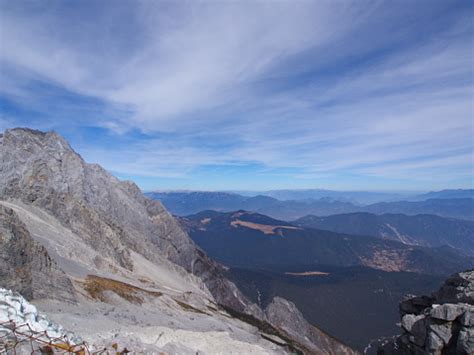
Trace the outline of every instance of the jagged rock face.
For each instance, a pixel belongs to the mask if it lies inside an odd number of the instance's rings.
[[[268,321],[273,325],[289,334],[292,338],[297,340],[306,347],[311,353],[320,354],[357,354],[352,349],[342,344],[308,323],[300,312],[293,303],[285,299],[279,297],[275,297],[265,310],[265,315]]]
[[[403,334],[379,350],[379,354],[389,355],[394,354],[474,354],[474,302],[473,298],[474,282],[474,269],[451,276],[439,290],[430,297],[426,296],[419,297],[409,296],[400,304],[401,322]]]
[[[17,290],[29,299],[51,298],[63,301],[74,302],[75,296],[72,284],[69,279],[50,256],[45,248],[34,240],[32,238],[25,226],[19,219],[13,210],[0,205],[0,278],[2,286]],[[47,291],[54,289],[58,291],[52,293]]]
[[[224,327],[226,332],[234,332],[228,322],[238,322],[226,314],[222,315],[224,309],[231,309],[264,322],[267,316],[273,321],[279,321],[278,311],[271,311],[266,315],[255,304],[250,304],[233,283],[222,276],[220,265],[212,261],[197,247],[160,202],[146,198],[134,183],[119,181],[98,165],[85,163],[63,138],[53,132],[45,133],[28,129],[11,129],[0,136],[0,285],[22,293],[30,299],[46,297],[74,301],[74,287],[77,291],[78,309],[86,309],[96,300],[120,304],[124,300],[134,299],[134,291],[159,288],[161,292],[152,292],[156,299],[150,300],[150,309],[162,311],[154,322],[170,316],[173,320],[166,324],[168,333],[178,327],[194,327],[174,308],[196,309],[204,330]],[[347,349],[325,334],[308,325],[292,303],[283,317],[290,319],[290,312],[296,312],[298,330],[289,322],[284,323],[283,331],[288,334],[291,342],[303,342],[304,348],[332,353],[344,353],[330,349]],[[263,342],[257,331],[245,323],[237,327],[246,349],[254,348],[252,342]],[[281,343],[264,344],[265,349],[277,349],[276,353],[282,352]],[[120,325],[128,319],[118,310]],[[26,272],[20,275],[18,271],[23,265]],[[95,278],[101,282],[87,283]],[[61,265],[66,274],[56,265]],[[184,323],[176,326],[175,321]]]
[[[153,262],[158,254],[165,255],[168,259],[201,278],[218,302],[243,311],[249,304],[236,288],[220,274],[218,265],[211,261],[187,236],[172,217],[159,202],[150,200],[143,196],[138,187],[133,182],[121,182],[98,165],[86,163],[69,145],[63,138],[53,132],[45,133],[28,129],[12,129],[5,132],[0,138],[0,200],[20,200],[24,203],[34,205],[46,210],[82,238],[105,258],[112,259],[122,267],[133,270],[133,263],[130,256],[130,250],[137,252]]]
[[[474,304],[474,272],[470,271],[456,274],[447,279],[445,283],[436,294],[436,303],[453,303],[462,302],[472,304]]]

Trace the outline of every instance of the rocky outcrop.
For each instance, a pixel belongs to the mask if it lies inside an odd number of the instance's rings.
[[[397,354],[466,354],[474,354],[474,269],[451,276],[439,290],[431,296],[408,296],[400,303],[401,325],[403,334],[380,348],[379,353],[384,355]]]
[[[291,338],[296,340],[307,348],[311,353],[320,354],[358,354],[355,351],[339,342],[315,327],[308,323],[301,313],[292,302],[279,297],[275,297],[265,310],[265,315],[267,319],[272,325],[288,334]]]
[[[469,271],[456,274],[447,279],[445,283],[436,294],[436,303],[456,303],[461,302],[463,303],[474,304],[474,271]]]
[[[88,164],[56,133],[19,128],[5,131],[0,137],[0,209],[0,229],[0,286],[21,292],[29,299],[51,298],[63,301],[74,301],[74,289],[77,289],[78,307],[85,307],[91,302],[99,301],[117,303],[135,299],[135,290],[151,295],[152,310],[161,305],[163,311],[160,316],[169,315],[182,321],[178,328],[175,318],[167,326],[172,330],[194,326],[179,314],[175,308],[214,318],[212,322],[205,318],[201,327],[207,331],[217,326],[212,324],[218,317],[217,328],[229,329],[229,322],[239,322],[223,311],[230,310],[261,325],[267,323],[266,316],[261,309],[247,300],[234,285],[223,276],[220,265],[211,260],[194,243],[159,201],[147,199],[132,181],[120,181],[96,164]],[[315,349],[346,348],[306,323],[293,304],[286,308],[286,318],[293,310],[300,321],[295,326],[305,324],[306,334],[301,338],[302,329],[293,327],[291,322],[284,323],[284,332],[290,335],[289,344],[304,342],[304,348]],[[268,349],[284,350],[278,340],[264,340],[254,328],[243,331],[244,349],[253,349],[256,342]],[[276,311],[269,311],[268,318],[282,326]],[[321,346],[312,344],[313,340],[321,342]],[[91,285],[90,280],[98,281]]]
[[[23,128],[7,130],[0,138],[0,200],[17,200],[44,209],[79,236],[105,259],[111,259],[122,267],[130,270],[134,267],[130,252],[137,252],[153,262],[157,260],[157,255],[163,255],[173,262],[202,279],[218,303],[244,311],[251,308],[249,303],[233,284],[222,276],[216,263],[211,260],[196,246],[159,201],[154,201],[145,197],[134,183],[127,181],[120,181],[96,164],[87,164],[69,145],[63,138],[54,132],[42,132]]]
[[[75,302],[75,293],[71,282],[50,256],[45,248],[34,240],[25,226],[19,219],[15,212],[11,209],[0,205],[0,278],[2,286],[20,292],[29,299],[36,299],[45,298],[54,299],[71,302]],[[49,292],[54,289],[57,292]]]

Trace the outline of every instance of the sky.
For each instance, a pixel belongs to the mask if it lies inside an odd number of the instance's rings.
[[[134,180],[142,189],[251,190],[318,188],[342,190],[436,190],[446,188],[472,188],[474,184],[474,2],[470,0],[318,1],[144,1],[112,0],[16,1],[0,0],[0,131],[18,126],[59,132],[87,162],[99,163],[119,178]]]

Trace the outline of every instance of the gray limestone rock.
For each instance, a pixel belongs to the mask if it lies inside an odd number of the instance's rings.
[[[317,349],[327,353],[352,354],[352,350],[307,323],[294,305],[282,299],[275,300],[265,314],[242,295],[235,285],[226,279],[221,271],[222,266],[208,258],[194,243],[160,202],[146,198],[133,182],[119,180],[98,165],[86,163],[61,136],[53,132],[43,132],[21,128],[6,130],[0,137],[0,199],[13,204],[20,203],[33,209],[38,209],[50,215],[83,243],[100,255],[93,262],[92,268],[108,260],[130,271],[134,271],[134,253],[141,255],[150,262],[159,264],[164,257],[179,266],[183,273],[190,273],[199,277],[213,296],[216,302],[238,312],[249,314],[260,320],[267,317],[280,326],[297,342],[310,349]],[[27,229],[23,228],[22,236],[17,244],[7,241],[0,261],[8,264],[0,270],[7,270],[3,286],[16,289],[32,298],[45,297],[65,299],[73,294],[70,281],[57,267],[44,248],[29,238]],[[25,274],[18,278],[16,265],[27,265]]]
[[[462,304],[444,304],[442,305],[434,305],[430,311],[430,316],[433,318],[448,321],[452,321],[456,319],[466,311],[467,307]]]
[[[427,320],[424,316],[415,322],[414,323],[410,332],[410,333],[413,337],[411,338],[411,342],[419,346],[423,346],[425,342],[427,333],[426,324],[427,324]]]
[[[453,354],[474,354],[474,307],[472,301],[474,286],[474,270],[453,275],[447,279],[444,285],[430,297],[418,297],[410,296],[401,302],[400,307],[401,323],[404,333],[392,341],[380,348],[378,354],[382,355],[409,354],[428,354],[432,355]]]
[[[279,297],[275,297],[265,310],[265,314],[268,321],[274,326],[290,335],[294,339],[305,346],[312,352],[316,354],[356,354],[353,350],[333,339],[326,334],[311,325],[306,321],[301,313],[292,302]]]
[[[472,269],[471,271],[467,271],[456,274],[447,279],[445,283],[435,295],[436,303],[444,304],[445,303],[466,303],[474,305],[474,273]]]
[[[0,286],[9,289],[19,292],[29,299],[48,298],[71,302],[75,302],[75,293],[71,281],[50,257],[45,248],[33,239],[24,225],[13,210],[0,205]]]
[[[460,319],[461,324],[464,326],[470,327],[474,327],[474,307],[469,307],[464,313]]]
[[[426,343],[426,350],[431,354],[441,354],[442,349],[445,344],[441,338],[436,333],[432,332],[430,332],[427,339]]]
[[[457,349],[459,354],[467,355],[470,354],[474,354],[474,329],[471,327],[468,328],[466,327],[460,330],[457,342]]]
[[[69,145],[63,138],[54,132],[43,132],[20,128],[8,130],[0,137],[0,199],[9,200],[15,199],[44,209],[73,231],[103,256],[114,260],[121,266],[132,271],[133,265],[129,251],[134,251],[144,256],[153,263],[158,255],[163,255],[171,261],[202,279],[215,298],[217,302],[244,312],[251,309],[250,303],[229,280],[223,277],[218,265],[207,257],[193,242],[159,201],[153,201],[145,197],[134,183],[127,181],[120,181],[96,164],[87,164]]]
[[[423,315],[419,315],[417,316],[413,314],[407,314],[402,317],[401,325],[407,332],[411,332],[413,327],[416,322],[420,320],[425,318],[425,316]]]
[[[452,323],[448,322],[439,323],[437,322],[435,323],[431,323],[429,326],[429,331],[434,333],[440,337],[446,346],[449,342],[452,336]]]
[[[433,301],[432,297],[426,296],[421,296],[407,295],[399,305],[400,312],[402,315],[407,314],[420,314],[428,307],[432,305]]]

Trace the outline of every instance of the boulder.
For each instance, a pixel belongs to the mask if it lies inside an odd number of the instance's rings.
[[[474,354],[474,306],[472,302],[474,294],[474,269],[454,275],[447,279],[442,287],[431,296],[407,296],[400,304],[401,325],[404,332],[378,349],[378,355],[443,355],[458,354],[463,355]]]
[[[412,336],[413,334],[413,338],[412,343],[413,343],[419,346],[423,346],[425,342],[427,331],[427,326],[426,328],[427,320],[424,316],[423,318],[418,319],[413,325],[411,331]]]
[[[463,326],[474,327],[474,306],[469,306],[468,308],[461,317],[460,320],[460,321]]]
[[[427,340],[426,347],[429,352],[429,354],[441,354],[441,351],[445,345],[443,341],[436,333],[432,332],[429,332]]]
[[[407,314],[402,317],[402,319],[401,324],[403,328],[404,329],[408,332],[411,332],[414,324],[418,321],[425,318],[425,316],[423,315],[418,315],[418,316],[411,314]]]
[[[440,338],[441,338],[445,345],[448,344],[451,339],[452,335],[452,323],[448,322],[444,322],[446,323],[434,324],[430,324],[429,327],[429,331],[434,333]]]
[[[467,307],[462,304],[444,304],[442,305],[434,305],[430,311],[430,316],[433,318],[446,321],[453,321],[460,316],[466,311]]]
[[[463,327],[460,331],[458,336],[457,345],[457,352],[460,354],[474,354],[474,330],[471,326],[471,328]]]
[[[453,275],[445,281],[445,283],[435,295],[436,302],[441,304],[448,303],[466,303],[474,305],[474,270],[470,270]]]
[[[407,295],[404,299],[399,306],[400,312],[402,315],[407,314],[415,314],[417,315],[422,313],[424,309],[432,305],[434,300],[428,296],[421,296]]]

